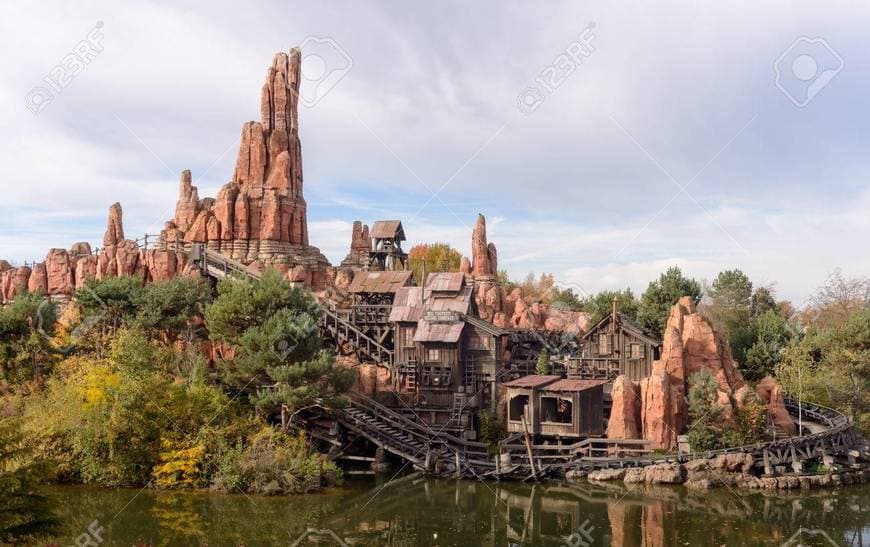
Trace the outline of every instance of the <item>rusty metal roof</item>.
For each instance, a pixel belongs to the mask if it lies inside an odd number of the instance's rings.
[[[436,272],[428,275],[425,286],[427,290],[441,292],[456,292],[461,290],[464,285],[465,278],[465,274],[458,272]]]
[[[610,382],[608,380],[572,379],[562,379],[554,383],[545,386],[543,389],[547,391],[576,392],[583,391],[601,386]]]
[[[397,292],[400,288],[409,286],[411,284],[413,275],[411,271],[397,271],[369,272],[361,271],[356,273],[348,289],[349,293],[375,293],[382,294],[387,293],[392,294]]]
[[[405,241],[405,236],[401,221],[397,220],[381,220],[374,222],[370,230],[370,235],[372,238],[383,239],[396,239],[399,241]]]
[[[414,339],[415,342],[436,342],[455,343],[459,341],[465,323],[461,321],[450,323],[435,323],[424,320],[419,320]]]
[[[540,388],[548,385],[561,379],[561,376],[551,375],[528,375],[523,377],[513,380],[504,384],[505,387],[524,388],[531,389]]]
[[[417,322],[424,316],[423,301],[423,287],[401,287],[396,292],[390,314],[389,322]]]

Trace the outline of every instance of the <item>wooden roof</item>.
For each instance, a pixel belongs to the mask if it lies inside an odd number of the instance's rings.
[[[529,375],[513,380],[504,384],[506,387],[531,389],[540,388],[548,385],[561,379],[561,376],[551,375]]]
[[[354,293],[391,294],[397,293],[402,288],[411,285],[413,278],[413,273],[410,271],[394,271],[372,272],[360,271],[355,274],[351,283],[347,292]]]
[[[462,289],[465,279],[465,274],[458,272],[437,272],[428,274],[425,285],[427,290],[441,292],[456,292]]]
[[[459,341],[465,323],[461,321],[447,323],[431,322],[424,319],[418,322],[414,338],[414,342],[434,342],[455,343]]]
[[[574,379],[561,379],[553,383],[546,385],[543,389],[547,391],[576,392],[587,390],[602,386],[608,383],[608,380]]]
[[[381,220],[374,222],[370,230],[370,235],[372,238],[383,239],[395,239],[399,241],[406,241],[405,236],[401,221],[397,220]]]
[[[631,332],[635,335],[645,340],[654,346],[659,346],[663,343],[659,338],[643,326],[628,318],[621,313],[617,313],[620,327]],[[611,314],[608,314],[597,323],[586,331],[582,336],[583,339],[589,339],[595,333],[603,327],[609,325],[611,320]]]
[[[423,287],[401,287],[397,291],[394,297],[389,319],[390,322],[416,322],[422,319],[424,313],[423,304]]]

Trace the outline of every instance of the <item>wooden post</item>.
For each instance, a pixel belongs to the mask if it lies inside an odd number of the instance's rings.
[[[790,446],[790,450],[792,462],[792,468],[795,473],[803,473],[803,465],[801,460],[797,456],[794,446]]]
[[[526,420],[525,415],[522,415],[522,423],[524,431],[524,436],[527,454],[533,477],[536,474],[535,463],[534,464],[533,454],[529,431]]]
[[[455,474],[456,478],[460,478],[461,476],[461,459],[458,451],[459,450],[455,451]]]
[[[763,452],[764,472],[765,475],[769,476],[773,475],[773,471],[770,464],[770,460],[768,450],[764,448]]]

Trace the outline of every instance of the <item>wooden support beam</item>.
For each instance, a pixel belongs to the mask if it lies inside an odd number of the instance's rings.
[[[522,417],[522,423],[524,430],[524,436],[527,454],[528,459],[532,474],[534,477],[536,474],[535,467],[535,463],[533,457],[532,445],[531,442],[528,427],[525,416],[524,414]]]

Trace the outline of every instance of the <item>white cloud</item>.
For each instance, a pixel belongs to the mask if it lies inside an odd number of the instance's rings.
[[[501,264],[516,275],[544,269],[598,288],[642,287],[666,264],[679,263],[690,275],[707,278],[723,267],[744,267],[755,279],[776,280],[783,295],[799,300],[836,265],[856,274],[868,272],[868,259],[854,248],[868,239],[866,179],[869,171],[861,145],[867,113],[863,105],[868,77],[858,69],[867,47],[868,4],[793,2],[786,11],[776,2],[743,2],[694,7],[678,1],[636,5],[514,2],[485,4],[373,5],[266,2],[239,9],[236,3],[212,2],[197,8],[172,2],[67,4],[50,0],[35,5],[7,3],[0,10],[0,47],[9,52],[0,83],[0,229],[0,256],[21,260],[84,238],[98,243],[109,204],[122,201],[128,234],[158,231],[174,206],[179,171],[190,168],[203,196],[213,194],[231,175],[241,123],[258,116],[258,90],[273,52],[286,49],[308,35],[331,36],[354,57],[354,69],[319,105],[300,112],[311,239],[336,262],[346,254],[353,219],[403,218],[411,243],[445,240],[466,252],[476,212],[488,214],[491,239],[499,245]],[[824,36],[846,60],[846,68],[805,110],[798,110],[773,86],[772,60],[801,34]],[[24,108],[24,96],[98,20],[104,21],[105,50],[37,117]],[[529,117],[516,111],[516,96],[593,20],[596,52]],[[683,194],[649,222],[678,190],[632,138],[683,185],[754,115],[759,116],[687,189],[709,214]],[[424,184],[436,191],[473,156],[440,196],[420,211],[430,195]]]

